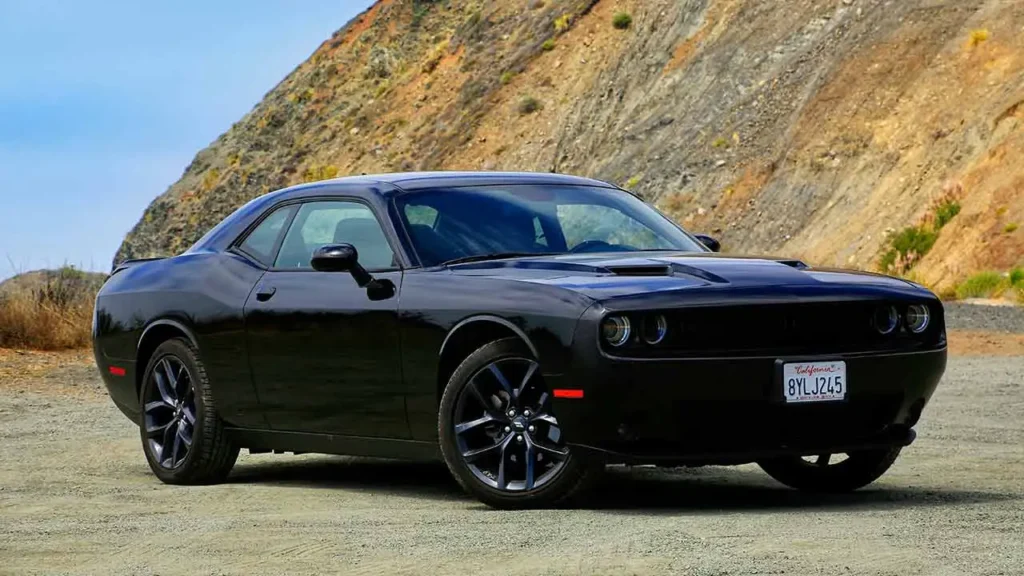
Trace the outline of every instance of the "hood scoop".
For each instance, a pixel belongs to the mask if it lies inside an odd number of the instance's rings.
[[[776,260],[780,263],[791,267],[798,270],[804,270],[809,269],[809,266],[805,263],[799,260],[791,259],[793,260]]]
[[[671,276],[673,272],[671,265],[657,264],[652,265],[630,265],[604,266],[612,274],[619,276],[644,277],[659,276]]]

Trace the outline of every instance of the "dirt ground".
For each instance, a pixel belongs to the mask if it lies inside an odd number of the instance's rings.
[[[780,487],[754,466],[692,469],[612,469],[588,508],[496,513],[462,494],[441,465],[320,456],[242,455],[228,483],[209,487],[176,487],[160,484],[147,469],[135,428],[106,399],[87,353],[41,354],[0,350],[0,574],[281,574],[285,573],[418,574],[848,574],[897,575],[1024,574],[1024,350],[1015,334],[950,332],[953,353],[946,376],[918,427],[919,437],[886,476],[867,489],[845,496],[808,496]]]

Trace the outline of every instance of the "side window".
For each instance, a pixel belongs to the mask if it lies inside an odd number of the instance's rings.
[[[274,257],[274,249],[282,233],[285,225],[294,208],[292,205],[278,209],[266,218],[254,229],[250,233],[239,246],[242,251],[266,266],[270,266]]]
[[[275,264],[276,269],[295,270],[311,269],[310,261],[315,250],[323,245],[342,243],[352,244],[358,251],[360,264],[369,271],[394,268],[394,254],[375,215],[366,205],[349,201],[318,201],[302,204],[286,235]]]

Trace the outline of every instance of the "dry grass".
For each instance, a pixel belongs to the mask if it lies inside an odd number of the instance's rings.
[[[0,348],[26,348],[42,350],[60,350],[85,347],[90,344],[93,307],[99,284],[94,278],[72,268],[63,268],[59,270],[41,273],[29,285],[17,286],[0,292]]]

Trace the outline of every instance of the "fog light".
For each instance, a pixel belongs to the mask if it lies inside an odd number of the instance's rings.
[[[601,326],[601,332],[603,337],[608,344],[614,347],[619,347],[627,342],[631,333],[631,326],[628,318],[623,316],[611,316],[604,319]]]
[[[644,319],[642,336],[644,341],[650,345],[655,345],[661,342],[665,337],[667,333],[667,321],[663,315],[651,315]]]
[[[893,332],[899,324],[899,314],[897,310],[894,306],[880,306],[875,311],[873,318],[874,327],[883,335],[887,335]]]
[[[905,320],[907,329],[916,334],[918,334],[926,330],[930,322],[930,315],[928,307],[924,305],[919,305],[915,304],[908,307]]]

